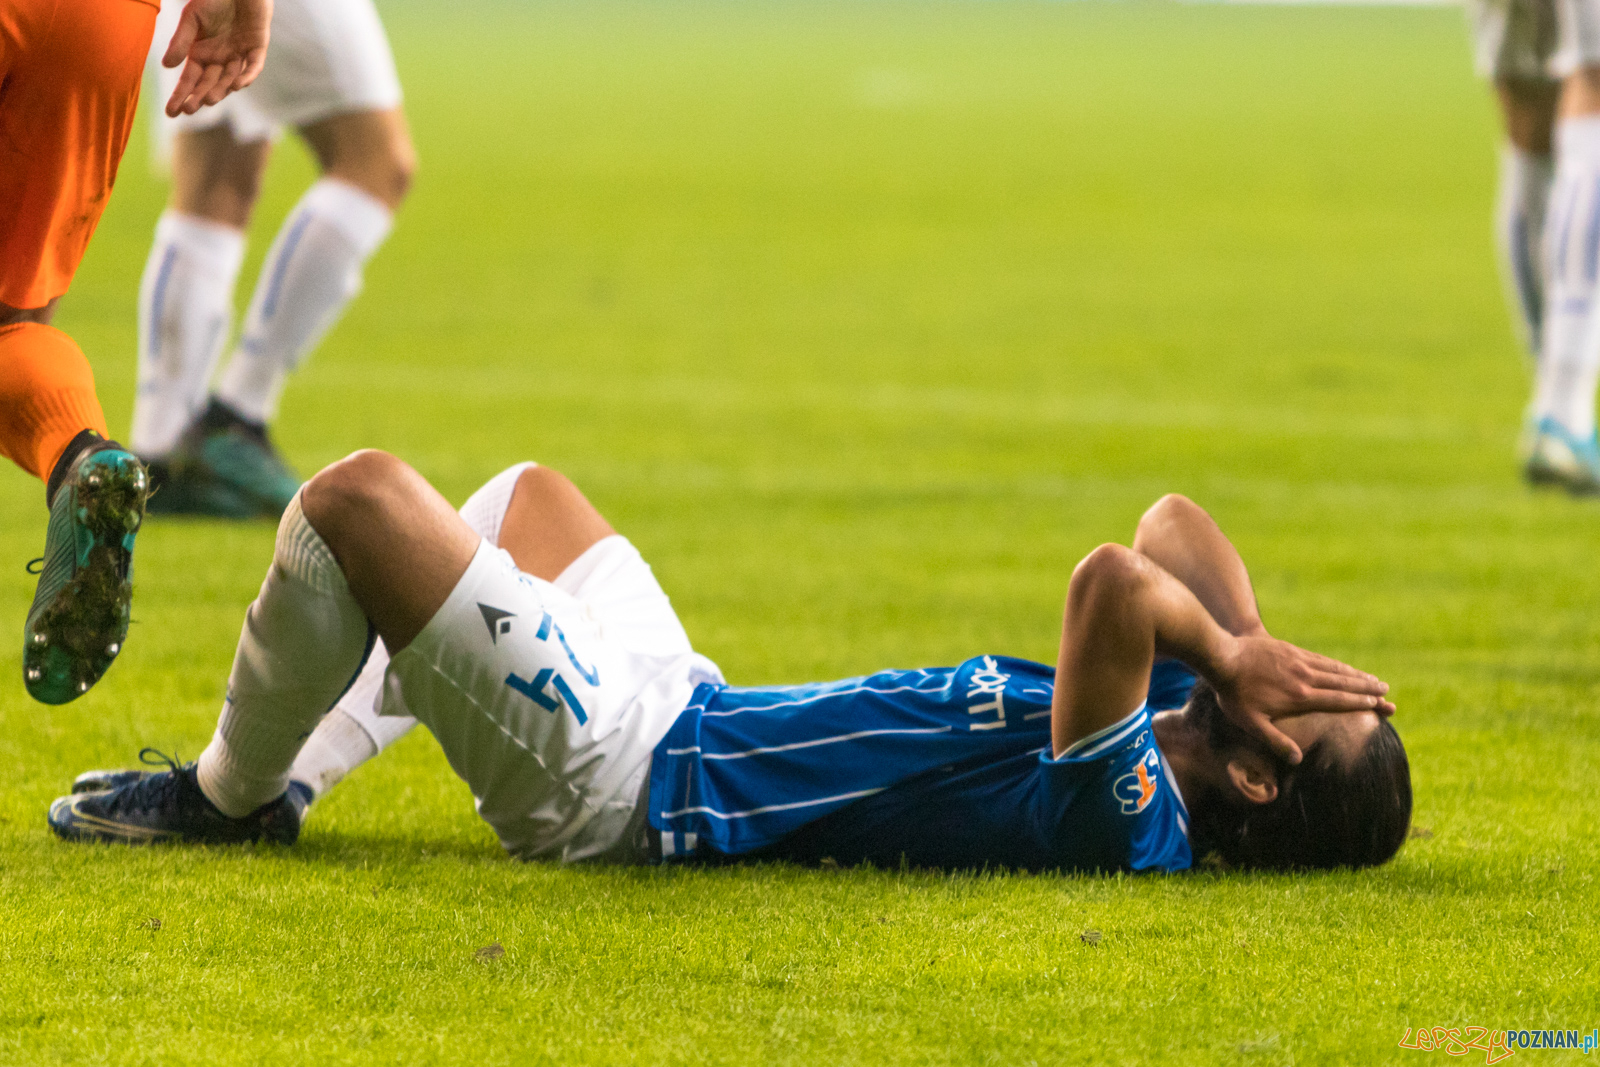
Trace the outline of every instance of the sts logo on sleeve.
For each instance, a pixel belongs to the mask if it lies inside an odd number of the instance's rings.
[[[1159,754],[1152,748],[1132,772],[1118,777],[1113,784],[1113,794],[1120,803],[1122,814],[1131,815],[1142,812],[1154,798],[1157,791],[1160,771]]]

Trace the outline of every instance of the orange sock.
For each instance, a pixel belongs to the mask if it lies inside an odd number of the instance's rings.
[[[76,435],[87,428],[109,438],[104,415],[96,394],[92,370],[80,348],[68,335],[48,325],[22,323],[0,327],[0,453],[42,480],[48,479],[61,454]]]

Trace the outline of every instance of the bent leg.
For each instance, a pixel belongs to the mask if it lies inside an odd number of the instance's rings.
[[[273,419],[286,380],[335,324],[361,289],[364,267],[390,233],[394,213],[408,190],[416,159],[402,113],[398,109],[345,112],[308,125],[301,131],[325,170],[285,220],[262,267],[239,344],[217,384],[217,398],[246,420],[263,425]]]
[[[158,221],[141,282],[138,317],[138,381],[130,443],[134,451],[147,459],[165,457],[201,412],[214,368],[227,342],[232,321],[234,291],[245,249],[245,231],[256,202],[271,149],[268,140],[239,141],[228,122],[205,130],[181,130],[175,138],[172,202]]]
[[[290,779],[308,784],[316,797],[322,797],[355,768],[378,755],[418,724],[410,715],[381,715],[382,683],[389,660],[387,649],[380,641],[357,680],[329,714],[318,725],[293,763]],[[502,530],[509,528],[509,541],[517,544],[511,551],[525,571],[532,565],[524,544],[531,534],[537,536],[526,522],[507,523],[508,513],[515,504],[520,513],[551,514],[550,507],[530,506],[538,494],[530,486],[541,481],[537,465],[525,462],[503,471],[477,490],[458,512],[474,534],[492,544],[501,545]]]
[[[405,648],[441,607],[471,562],[480,540],[443,497],[421,475],[394,456],[367,449],[329,466],[309,481],[301,493],[306,518],[332,551],[353,595],[393,656]]]

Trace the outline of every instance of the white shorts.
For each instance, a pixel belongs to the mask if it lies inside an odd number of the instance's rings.
[[[183,68],[169,69],[159,66],[186,0],[163,0],[151,51],[160,106],[154,109],[158,152],[173,131],[210,129],[227,122],[238,141],[257,141],[277,137],[284,127],[300,127],[343,112],[392,109],[402,102],[401,88],[387,37],[372,0],[275,0],[266,66],[253,84],[192,115],[169,120],[162,109]]]
[[[508,553],[494,546],[513,489],[526,464],[509,469],[481,488],[461,511],[482,539],[473,561],[441,609],[412,643],[390,662],[380,646],[340,706],[359,721],[370,721],[372,710],[404,729],[393,717],[412,717],[429,727],[507,851],[529,859],[643,861],[644,791],[653,750],[702,682],[722,681],[719,669],[696,653],[650,568],[628,540],[616,534],[593,545],[552,583],[519,572]]]
[[[1600,0],[1468,0],[1467,11],[1473,35],[1476,68],[1480,76],[1495,80],[1539,81],[1563,79],[1581,67],[1600,64]]]

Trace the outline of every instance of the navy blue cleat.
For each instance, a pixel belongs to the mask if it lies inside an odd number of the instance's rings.
[[[72,783],[71,792],[75,794],[106,792],[139,782],[159,772],[141,769],[103,769],[85,772],[77,776]],[[289,787],[290,797],[298,802],[303,816],[314,800],[315,794],[310,785],[298,780],[291,780]],[[147,753],[155,753],[151,748],[141,751],[141,759]],[[161,765],[163,760],[159,757],[154,763]]]
[[[148,748],[140,753],[141,761],[166,763],[168,771],[93,772],[112,787],[97,791],[81,791],[79,786],[88,776],[80,776],[72,795],[56,799],[48,813],[49,828],[64,840],[142,844],[164,841],[216,844],[229,844],[265,841],[291,845],[296,841],[311,791],[301,783],[293,783],[285,794],[239,819],[225,815],[206,798],[198,785],[194,763],[181,765]]]

